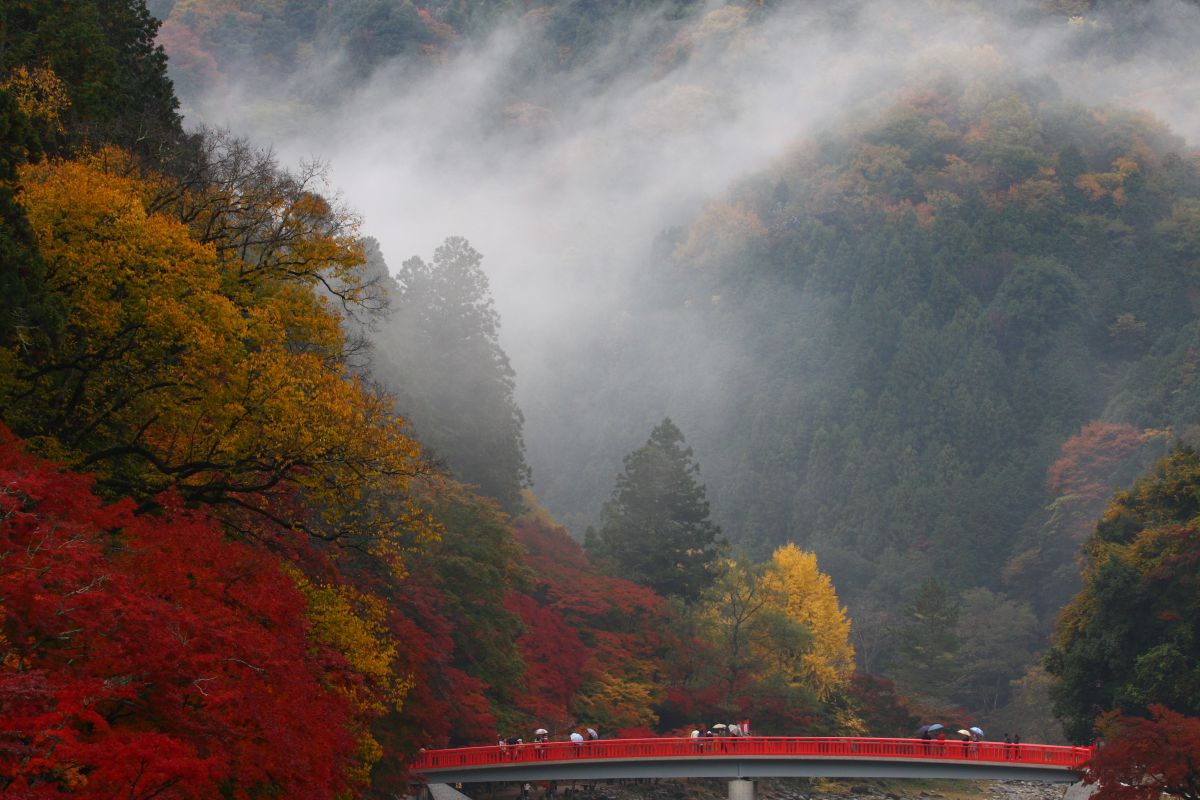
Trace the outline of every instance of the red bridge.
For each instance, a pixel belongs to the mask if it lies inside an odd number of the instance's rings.
[[[1068,783],[1076,782],[1092,753],[1090,748],[1032,744],[840,737],[724,737],[716,738],[668,738],[537,743],[424,751],[412,766],[412,771],[431,783],[510,781],[701,777],[739,779],[767,777],[946,778],[985,780],[1017,780]],[[734,792],[736,781],[730,785],[730,796],[747,797],[747,791]]]

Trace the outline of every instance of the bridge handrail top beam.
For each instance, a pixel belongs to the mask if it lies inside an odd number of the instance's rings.
[[[817,736],[725,736],[721,737],[664,737],[575,741],[549,741],[489,745],[421,751],[412,767],[415,772],[485,766],[508,767],[531,763],[613,760],[644,761],[648,760],[768,758],[785,759],[820,758],[941,762],[962,760],[972,763],[995,762],[999,764],[1041,766],[1077,770],[1091,758],[1093,748],[1072,746],[949,739],[937,740],[910,738]]]

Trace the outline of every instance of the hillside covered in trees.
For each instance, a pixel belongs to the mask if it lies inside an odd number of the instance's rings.
[[[663,735],[750,716],[756,733],[905,735],[934,716],[1043,739],[1112,740],[1094,773],[1110,797],[1127,796],[1129,772],[1159,757],[1164,791],[1194,797],[1195,775],[1180,767],[1195,736],[1195,455],[1200,169],[1183,104],[1200,13],[1192,3],[1104,3],[765,3],[253,2],[214,0],[32,0],[0,12],[0,792],[17,796],[382,797],[403,790],[405,760],[420,747],[483,743],[547,726],[557,737],[588,724],[608,735]],[[1070,69],[1083,67],[1126,89],[1105,94]],[[1149,755],[1139,743],[1161,728],[1178,734]]]

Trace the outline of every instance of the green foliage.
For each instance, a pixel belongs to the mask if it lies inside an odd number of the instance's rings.
[[[492,301],[481,255],[462,237],[451,237],[437,249],[430,264],[417,257],[407,260],[397,276],[398,291],[392,301],[393,316],[375,337],[387,357],[376,374],[395,389],[399,411],[407,418],[433,457],[440,460],[463,482],[477,485],[483,494],[497,499],[510,514],[521,509],[520,491],[530,480],[522,438],[523,416],[513,397],[515,375],[498,340],[500,320]]]
[[[1088,544],[1083,587],[1064,612],[1056,633],[1056,646],[1047,658],[1047,668],[1059,680],[1052,693],[1056,712],[1063,720],[1067,735],[1080,742],[1091,739],[1096,715],[1109,710],[1142,715],[1154,702],[1189,716],[1200,714],[1200,499],[1200,455],[1183,448],[1160,460],[1154,471],[1114,498]]]
[[[653,429],[645,445],[624,458],[624,471],[618,476],[611,499],[605,504],[601,529],[587,537],[585,544],[591,554],[612,564],[615,572],[665,595],[695,601],[716,576],[717,560],[724,544],[719,527],[709,519],[709,507],[704,486],[698,483],[699,468],[679,429],[668,418]]]
[[[958,657],[962,642],[958,632],[960,609],[947,595],[941,584],[934,580],[928,580],[921,587],[914,600],[906,609],[906,619],[895,665],[892,671],[900,688],[905,694],[933,705],[949,705],[953,686],[962,672]]]
[[[449,624],[453,649],[448,661],[483,684],[494,713],[501,722],[510,716],[514,689],[521,683],[525,667],[515,643],[522,627],[517,616],[505,608],[505,597],[512,591],[526,587],[531,578],[521,564],[522,554],[504,515],[490,502],[453,483],[441,486],[431,494],[426,508],[439,525],[441,537],[412,560],[413,583],[422,591],[435,590],[444,597],[440,612]]]
[[[955,690],[955,700],[970,709],[990,714],[1008,703],[1011,697],[1013,676],[1020,675],[1033,658],[1037,642],[1035,617],[1028,605],[1009,599],[983,588],[976,588],[964,592],[960,600],[956,633],[959,643],[957,665],[960,672]]]
[[[49,67],[66,85],[71,104],[64,114],[66,144],[111,142],[152,157],[163,157],[162,147],[178,141],[182,134],[173,87],[167,75],[167,58],[163,48],[154,42],[159,23],[148,13],[144,0],[29,0],[6,4],[0,11],[0,77],[19,67]]]
[[[0,272],[0,348],[24,349],[45,347],[61,324],[61,313],[45,286],[45,267],[37,250],[36,243],[24,212],[15,199],[17,167],[40,154],[41,142],[34,124],[22,110],[11,91],[0,88],[0,263],[5,266]]]

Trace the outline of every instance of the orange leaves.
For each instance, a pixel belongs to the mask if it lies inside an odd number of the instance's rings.
[[[60,348],[27,363],[5,398],[21,427],[51,435],[76,462],[95,466],[106,486],[140,495],[174,484],[190,499],[246,508],[329,539],[351,537],[399,558],[399,549],[382,544],[388,537],[404,535],[417,516],[383,506],[377,496],[403,494],[409,478],[421,471],[419,446],[405,434],[387,399],[370,394],[349,372],[343,362],[344,340],[337,317],[313,291],[322,282],[337,281],[345,303],[359,296],[354,270],[362,253],[348,237],[348,224],[322,198],[279,179],[296,191],[271,201],[242,191],[236,200],[208,189],[202,212],[187,225],[147,206],[171,187],[160,176],[140,177],[120,151],[108,150],[82,161],[48,163],[24,168],[22,200],[48,267],[49,284],[69,310]],[[301,515],[284,515],[272,496],[286,487],[299,487],[312,510]],[[209,241],[197,241],[198,220],[204,218]]]
[[[1120,156],[1111,163],[1113,168],[1111,172],[1083,174],[1076,178],[1074,185],[1083,192],[1088,199],[1094,202],[1110,197],[1115,205],[1122,206],[1126,203],[1125,183],[1128,178],[1140,170],[1138,162],[1131,156]]]
[[[708,206],[689,232],[687,241],[680,245],[675,254],[676,259],[705,265],[719,262],[721,258],[736,250],[746,242],[766,236],[768,230],[756,212],[740,203],[731,205],[724,203],[714,202]]]

